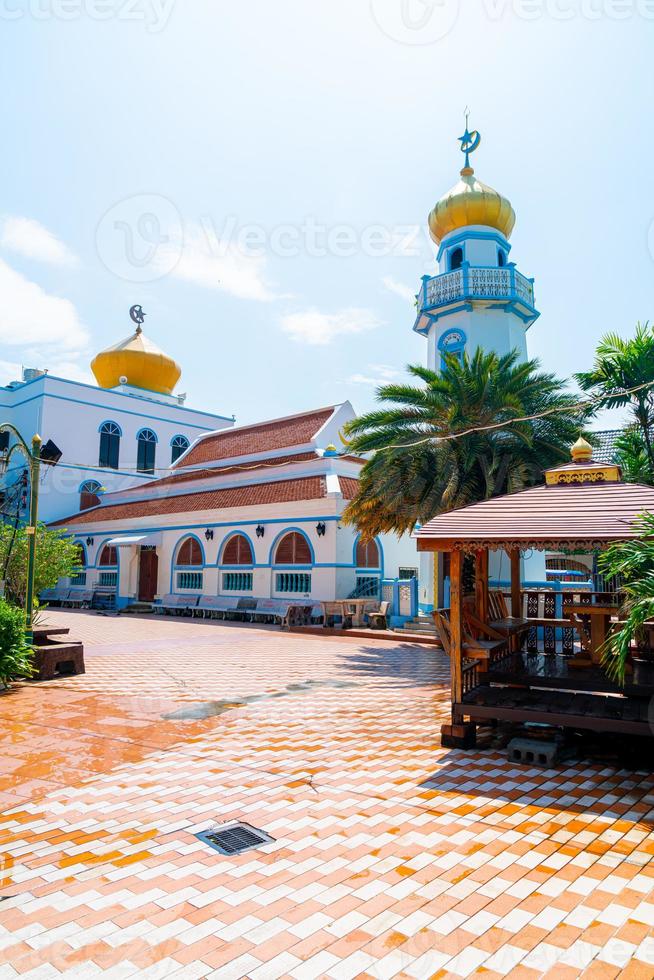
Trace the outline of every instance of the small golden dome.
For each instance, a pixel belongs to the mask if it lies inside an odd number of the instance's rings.
[[[91,368],[100,387],[108,389],[124,384],[167,395],[172,393],[181,375],[181,368],[175,361],[160,350],[143,333],[138,325],[136,330],[130,337],[99,353],[91,363]]]
[[[515,224],[515,213],[508,199],[476,178],[472,167],[466,166],[461,171],[461,180],[440,199],[430,213],[428,219],[431,237],[437,245],[446,235],[457,229],[472,225],[482,225],[492,227],[500,231],[508,240]]]
[[[593,452],[593,448],[583,437],[579,437],[575,444],[571,448],[571,457],[574,462],[587,462],[592,460]]]

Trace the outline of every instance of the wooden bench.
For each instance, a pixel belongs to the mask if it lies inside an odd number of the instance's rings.
[[[507,640],[482,623],[468,610],[464,608],[463,625],[463,640],[462,647],[463,657],[467,659],[477,661],[478,670],[485,673],[488,669],[490,664],[498,662],[509,655],[509,648]],[[439,609],[433,611],[433,617],[443,648],[447,655],[451,657],[451,632],[450,609]],[[473,635],[471,625],[480,632],[488,634],[488,639],[482,639]]]
[[[512,648],[516,648],[519,644],[522,636],[529,631],[531,624],[527,618],[510,615],[504,593],[500,590],[488,590],[488,612],[489,626],[497,633],[506,638]]]
[[[85,673],[83,645],[80,641],[53,641],[39,646],[35,646],[34,651],[35,657],[36,679],[40,681],[54,679],[56,675],[63,676],[75,675]]]

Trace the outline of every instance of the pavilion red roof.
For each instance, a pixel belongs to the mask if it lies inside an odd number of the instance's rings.
[[[471,551],[481,548],[504,548],[511,547],[559,550],[574,547],[581,551],[601,549],[614,542],[635,537],[634,521],[645,511],[654,511],[654,487],[616,482],[601,483],[565,484],[553,486],[539,486],[467,506],[435,517],[414,533],[420,551],[461,549]]]

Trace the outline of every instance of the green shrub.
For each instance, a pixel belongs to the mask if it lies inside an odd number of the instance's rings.
[[[11,679],[17,676],[31,676],[34,671],[32,666],[33,652],[25,640],[25,618],[24,613],[21,609],[11,605],[3,599],[0,599],[0,685],[6,687]]]

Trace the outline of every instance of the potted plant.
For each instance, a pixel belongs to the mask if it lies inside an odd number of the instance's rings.
[[[0,688],[8,689],[11,680],[18,676],[30,677],[34,672],[32,664],[33,654],[32,648],[25,641],[25,616],[23,610],[10,604],[5,599],[0,599]]]

